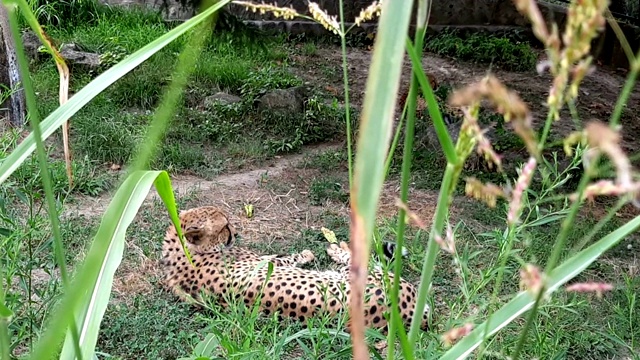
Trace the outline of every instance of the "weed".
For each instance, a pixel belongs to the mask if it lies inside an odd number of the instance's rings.
[[[343,187],[342,183],[336,178],[322,178],[318,179],[314,179],[309,188],[309,196],[311,204],[317,206],[324,205],[325,202],[329,200],[340,203],[345,203],[348,199],[348,194]]]
[[[249,111],[241,103],[229,104],[216,103],[211,105],[208,112],[194,111],[187,110],[191,123],[194,124],[193,132],[204,136],[213,143],[226,144],[238,141],[245,133],[244,127],[241,121]]]
[[[315,153],[310,155],[306,155],[302,162],[299,166],[303,168],[310,168],[319,169],[325,172],[334,171],[341,168],[346,168],[347,155],[345,150],[341,149],[339,150],[327,150],[319,153]]]
[[[302,85],[302,81],[283,69],[277,69],[273,67],[265,67],[256,71],[250,72],[248,77],[244,81],[239,90],[244,100],[252,104],[258,97],[265,94],[270,90],[277,89],[283,89]]]
[[[312,56],[317,54],[317,45],[311,42],[307,42],[302,45],[302,53],[307,56]]]
[[[537,60],[537,55],[528,43],[516,42],[506,37],[499,37],[476,32],[465,37],[461,37],[457,31],[444,31],[434,36],[433,36],[425,42],[425,49],[440,55],[451,56],[462,60],[466,60],[481,63],[489,63],[507,70],[518,71],[532,71],[535,67]]]
[[[318,96],[312,96],[306,102],[303,115],[273,114],[264,117],[263,130],[269,137],[265,144],[269,151],[273,153],[291,152],[297,150],[303,145],[313,144],[322,141],[329,141],[334,139],[334,137],[344,132],[344,112],[340,110],[335,101],[330,105],[326,103]]]

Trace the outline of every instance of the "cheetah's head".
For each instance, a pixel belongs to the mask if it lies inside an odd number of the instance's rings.
[[[180,213],[180,221],[184,236],[187,242],[196,246],[202,251],[212,250],[221,246],[229,247],[234,243],[236,235],[236,230],[230,223],[225,212],[218,208],[214,207],[201,207],[184,211]]]

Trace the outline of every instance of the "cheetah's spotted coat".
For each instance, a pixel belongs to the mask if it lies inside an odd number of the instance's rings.
[[[347,243],[331,244],[327,249],[328,255],[336,262],[343,265],[339,271],[316,271],[298,268],[297,265],[311,262],[315,257],[309,249],[289,256],[273,255],[261,256],[247,249],[233,246],[236,234],[225,213],[216,207],[208,206],[186,210],[180,213],[181,226],[188,248],[192,255],[195,266],[190,265],[183,251],[174,225],[168,227],[163,245],[162,264],[165,275],[165,285],[182,299],[200,299],[200,292],[204,291],[215,296],[217,301],[227,306],[221,295],[236,294],[236,298],[243,297],[245,304],[253,304],[261,293],[260,308],[266,314],[277,312],[283,315],[295,318],[303,322],[320,311],[327,311],[331,314],[336,314],[348,305],[350,296],[349,275],[350,253]],[[365,293],[365,314],[366,326],[380,329],[386,332],[388,303],[384,290],[382,270],[376,268],[369,273]],[[409,324],[414,313],[417,291],[413,285],[400,278],[400,313],[405,324]],[[421,328],[426,330],[429,310],[428,304],[423,314]],[[273,271],[267,282],[268,267],[265,262],[273,263]],[[393,281],[393,274],[389,274],[390,281]]]

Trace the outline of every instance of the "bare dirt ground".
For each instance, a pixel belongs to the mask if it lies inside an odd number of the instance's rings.
[[[305,156],[323,151],[340,149],[341,144],[323,144],[308,147],[300,154],[278,157],[265,166],[244,172],[222,175],[213,180],[205,180],[195,176],[177,175],[172,177],[172,183],[176,197],[191,195],[194,200],[189,202],[190,207],[213,205],[218,206],[226,210],[238,231],[246,241],[258,241],[268,234],[271,239],[289,239],[296,234],[301,226],[318,231],[323,225],[320,221],[322,215],[328,212],[337,215],[348,215],[349,210],[346,204],[332,203],[324,207],[310,204],[307,195],[309,184],[314,178],[321,175],[321,170],[300,168]],[[82,215],[87,217],[102,216],[109,204],[111,193],[98,197],[79,197],[68,203],[62,216],[75,216]],[[411,189],[409,205],[422,219],[431,220],[437,200],[437,193],[421,190]],[[397,180],[391,180],[386,183],[380,202],[379,217],[383,218],[391,216],[398,210],[394,202],[399,195],[399,184]],[[146,199],[146,203],[161,200],[153,187]],[[245,215],[244,205],[253,205],[253,216],[249,218]]]

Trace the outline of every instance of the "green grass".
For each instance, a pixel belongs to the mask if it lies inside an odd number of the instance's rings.
[[[224,171],[246,165],[248,156],[259,161],[278,154],[297,151],[304,145],[332,139],[343,131],[343,115],[325,94],[312,89],[300,113],[280,115],[258,112],[257,99],[271,90],[288,88],[302,85],[302,80],[291,74],[287,67],[287,60],[292,48],[282,37],[276,37],[239,27],[231,31],[216,31],[206,42],[203,52],[188,82],[184,98],[168,131],[167,142],[161,145],[161,155],[152,166],[180,173],[193,173],[208,177]],[[150,121],[163,91],[169,82],[177,57],[185,44],[183,39],[178,39],[125,76],[78,113],[71,121],[71,138],[74,155],[91,163],[124,164],[130,160]],[[118,9],[97,12],[92,21],[67,27],[50,27],[49,34],[58,44],[72,42],[85,51],[103,54],[103,68],[88,72],[83,69],[74,70],[71,79],[70,89],[72,93],[85,85],[100,72],[169,30],[169,25],[157,14],[139,10],[128,11]],[[48,114],[58,106],[58,74],[51,60],[47,58],[32,65],[35,86],[38,90],[39,106],[43,114]],[[221,90],[241,97],[242,103],[203,108],[205,98]]]
[[[345,203],[350,199],[341,180],[335,177],[321,177],[323,178],[314,179],[310,185],[309,194],[310,204],[318,206],[324,205],[328,200],[337,203]]]
[[[537,60],[537,55],[527,42],[514,40],[510,37],[479,33],[473,33],[467,36],[461,36],[459,32],[446,30],[430,37],[425,43],[425,50],[441,55],[453,57],[457,59],[474,62],[482,64],[487,64],[508,70],[515,71],[534,71]]]
[[[95,196],[111,188],[113,178],[94,161],[86,157],[76,157],[72,162],[72,168],[75,175],[72,188],[70,188],[66,172],[66,167],[61,150],[61,141],[48,147],[49,154],[58,153],[58,157],[51,157],[49,170],[55,195],[58,199],[62,200],[72,193],[77,193],[91,196]],[[42,174],[36,158],[32,156],[22,164],[3,186],[3,189],[26,194],[35,198],[42,199],[44,192],[42,185]],[[15,131],[4,132],[0,137],[0,161],[4,160],[17,144],[20,135]]]
[[[110,306],[105,314],[105,319],[103,329],[97,351],[123,359],[145,358],[164,359],[174,359],[187,353],[190,348],[196,344],[200,337],[205,331],[210,320],[203,314],[194,313],[188,305],[176,303],[175,299],[168,294],[161,291],[155,291],[151,294],[145,294],[133,295],[129,302]]]
[[[170,359],[188,356],[197,343],[209,335],[219,343],[215,355],[230,358],[270,359],[277,355],[298,359],[318,358],[351,359],[348,339],[330,333],[340,324],[327,318],[320,318],[307,330],[291,320],[280,321],[274,317],[267,318],[253,314],[240,303],[224,311],[213,304],[211,309],[198,311],[181,302],[158,286],[158,278],[153,275],[144,275],[144,279],[154,286],[150,293],[141,294],[131,293],[116,297],[107,310],[97,349],[115,359],[147,358]],[[606,258],[588,269],[578,280],[596,279],[613,282],[617,288],[600,299],[591,295],[558,293],[542,309],[542,315],[534,325],[533,337],[523,355],[529,358],[551,358],[556,354],[562,359],[596,359],[609,358],[625,352],[624,344],[638,343],[640,316],[637,311],[637,293],[640,288],[640,280],[637,275],[622,274],[617,276],[612,262],[615,258]],[[465,201],[466,218],[455,229],[459,257],[458,264],[451,263],[449,255],[439,254],[440,267],[434,280],[435,295],[445,303],[436,306],[437,314],[433,328],[436,333],[426,333],[421,336],[416,351],[423,356],[431,353],[438,332],[480,315],[466,312],[467,306],[477,307],[482,314],[491,293],[501,247],[502,235],[500,231],[484,231],[466,220],[474,220],[489,227],[500,226],[500,208],[489,214],[484,206]],[[158,201],[143,209],[127,236],[142,252],[131,251],[124,257],[127,264],[136,264],[142,255],[154,260],[159,257],[162,236],[169,221],[156,221],[163,216],[164,210]],[[299,251],[310,248],[318,259],[304,268],[323,270],[335,267],[324,251],[327,244],[321,232],[302,227],[299,236],[283,240],[246,243],[241,238],[237,246],[246,246],[263,254]],[[558,228],[557,224],[525,230],[513,250],[517,257],[530,261],[546,260],[550,251],[547,245]],[[24,272],[28,264],[33,268],[47,268],[51,266],[47,256],[46,219],[42,213],[34,217],[29,228],[17,236],[29,239],[35,255],[10,273],[28,279]],[[63,228],[64,237],[70,240],[67,253],[72,265],[86,247],[86,243],[97,226],[96,218],[72,217]],[[403,266],[402,275],[412,281],[417,281],[425,243],[425,233],[412,228],[406,233],[409,255]],[[334,231],[339,241],[348,241],[349,219],[326,210],[322,216],[323,225]],[[512,346],[519,334],[518,326],[510,326],[491,345],[490,350],[497,353],[503,346]],[[26,310],[13,324],[14,333],[27,335],[30,318],[38,328],[38,320],[45,308],[30,315]],[[507,263],[504,296],[518,289],[517,262],[511,261]],[[59,291],[54,280],[38,286],[39,296],[46,301],[52,301]],[[396,230],[395,217],[381,220],[379,231],[383,239],[393,238]],[[593,226],[593,222],[581,220],[569,242],[569,248]],[[3,247],[3,257],[29,254],[24,244],[21,249]],[[188,207],[198,194],[189,194],[178,201],[181,208]],[[622,243],[618,248],[627,256],[617,261],[632,261],[632,255]],[[614,222],[602,232],[607,232],[619,224]],[[16,303],[25,300],[15,297]]]

